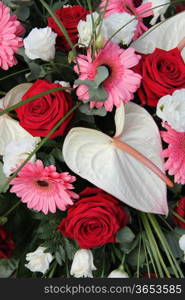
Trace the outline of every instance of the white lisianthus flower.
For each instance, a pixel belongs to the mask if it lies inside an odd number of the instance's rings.
[[[107,39],[108,39],[117,31],[122,27],[125,25],[125,27],[121,30],[112,38],[112,42],[119,44],[126,44],[126,45],[130,43],[134,34],[135,33],[138,22],[139,21],[135,20],[132,19],[135,18],[131,15],[125,12],[126,13],[115,13],[110,16],[104,20],[104,24],[107,30],[107,36],[104,37]],[[129,22],[130,22],[128,25],[126,24]],[[132,22],[129,21],[133,20]]]
[[[181,90],[177,90],[171,95],[167,95],[161,98],[160,99],[157,105],[157,110],[156,115],[164,121],[165,121],[174,129],[179,132],[185,132],[185,89],[179,89]]]
[[[108,276],[108,278],[129,278],[128,274],[120,268],[113,270]]]
[[[92,16],[95,24],[98,21],[99,15],[97,12],[94,12],[91,17],[91,14],[88,14],[85,21],[82,20],[79,22],[77,27],[79,39],[78,42],[80,44],[79,47],[88,47],[92,37],[93,29]],[[102,26],[101,27],[101,31],[100,33],[103,38],[105,34],[106,36],[106,29],[103,22]],[[96,30],[97,35],[99,30],[99,25],[97,25]]]
[[[97,269],[95,268],[93,261],[93,255],[91,251],[92,250],[84,249],[80,249],[75,253],[72,264],[70,272],[71,275],[77,278],[86,277],[93,278],[92,271]]]
[[[4,174],[8,177],[13,172],[16,167],[22,163],[35,148],[36,146],[40,141],[40,137],[35,137],[29,136],[31,137],[27,137],[16,140],[14,140],[6,145],[5,150],[3,157],[3,170]],[[34,154],[33,157],[29,160],[31,161],[35,161],[36,157]]]
[[[184,261],[185,259],[185,233],[184,236],[183,234],[179,240],[179,245],[180,249],[184,252]]]
[[[33,28],[29,34],[23,41],[25,49],[25,53],[27,57],[33,60],[36,59],[41,59],[44,61],[49,61],[55,58],[55,46],[57,34],[52,31],[50,27],[46,27],[44,28]]]
[[[51,253],[45,253],[46,248],[41,246],[37,248],[36,251],[28,253],[26,256],[26,260],[28,261],[28,264],[25,264],[25,267],[29,269],[32,272],[40,272],[44,274],[45,274],[48,269],[50,264],[53,259],[53,255],[52,257]]]
[[[154,8],[153,11],[153,15],[154,15],[150,22],[151,25],[154,25],[157,21],[157,20],[160,16],[160,20],[162,21],[166,20],[165,19],[164,15],[170,5],[170,4],[167,5],[168,2],[169,4],[169,0],[143,0],[143,4],[146,3],[151,2],[152,4],[152,8]],[[160,6],[156,8],[155,8],[156,6]]]

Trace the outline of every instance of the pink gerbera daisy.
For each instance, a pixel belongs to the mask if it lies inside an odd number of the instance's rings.
[[[78,199],[79,197],[76,193],[72,192],[73,186],[71,183],[77,179],[75,177],[70,175],[67,172],[61,173],[56,172],[56,167],[52,165],[44,168],[42,161],[38,160],[35,162],[28,162],[21,170],[18,174],[18,176],[11,181],[12,187],[10,192],[14,193],[21,198],[22,203],[27,203],[27,207],[37,211],[41,211],[45,214],[49,213],[47,212],[55,213],[57,208],[63,211],[66,210],[67,206],[74,204],[72,199]]]
[[[161,135],[164,141],[169,144],[168,148],[162,151],[162,157],[167,158],[169,159],[165,162],[165,169],[169,171],[167,172],[171,175],[174,175],[175,181],[176,183],[185,184],[185,133],[183,132],[178,132],[173,129],[166,123],[164,123],[163,126],[167,131],[163,132],[161,132]]]
[[[10,15],[10,9],[5,5],[1,2],[0,3],[0,67],[5,70],[6,70],[10,67],[11,67],[17,63],[17,61],[14,55],[17,51],[23,44],[22,39],[22,38],[18,36],[24,33],[24,28],[17,19],[18,18],[14,15]]]
[[[105,106],[106,111],[111,111],[114,105],[119,108],[121,102],[128,103],[134,96],[134,92],[139,88],[141,80],[141,76],[129,69],[138,64],[140,56],[136,55],[134,48],[129,48],[126,50],[120,48],[116,43],[108,42],[103,49],[100,50],[93,61],[91,57],[91,51],[87,49],[87,56],[83,55],[79,55],[76,59],[78,63],[74,68],[74,69],[78,74],[80,69],[80,73],[79,80],[92,80],[96,77],[97,73],[97,68],[101,66],[105,66],[109,71],[109,75],[107,79],[102,83],[102,85],[108,94],[108,98],[105,102],[91,101],[90,106],[98,108]],[[77,90],[77,95],[80,100],[88,100],[89,98],[88,88],[84,85],[80,85]]]
[[[122,13],[126,12],[137,17],[138,23],[137,27],[133,40],[135,40],[141,35],[149,29],[144,25],[143,20],[143,19],[152,15],[153,15],[152,7],[152,3],[150,2],[142,4],[136,7],[136,6],[133,1],[134,0],[108,0],[108,5],[106,11],[105,17],[107,17],[113,14],[114,13]],[[100,7],[103,9],[106,5],[106,0],[102,0],[101,3]]]

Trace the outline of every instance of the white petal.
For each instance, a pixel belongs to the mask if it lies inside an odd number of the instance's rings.
[[[6,115],[2,115],[4,116],[0,116],[0,155],[4,155],[4,153],[6,145],[14,140],[16,140],[20,138],[24,138],[30,136],[31,136],[28,132],[19,125],[19,122],[13,119]]]
[[[121,105],[116,109],[115,116],[115,122],[116,130],[115,137],[119,137],[122,133],[124,128],[125,118],[125,108],[123,103],[121,103]]]
[[[102,133],[92,129],[82,128],[73,128],[67,136],[64,143],[63,152],[64,158],[69,168],[77,174],[130,206],[142,211],[147,212],[163,214],[167,214],[168,210],[166,199],[166,185],[149,169],[130,155],[115,147],[112,138]],[[123,133],[120,139],[139,151],[153,162],[162,170],[163,168],[163,162],[160,157],[161,147],[160,135],[157,127],[151,116],[147,112],[146,110],[133,103],[126,104],[125,126]]]
[[[22,96],[23,96],[32,85],[31,83],[24,83],[16,86],[9,91],[4,98],[3,103],[4,101],[4,108],[6,108],[14,105],[21,101]]]
[[[185,35],[185,30],[184,32],[185,24],[185,12],[183,12],[176,15],[161,23],[154,26],[137,40],[131,44],[131,47],[134,47],[138,52],[146,54],[151,53],[153,52],[155,48],[159,48],[165,50],[169,50],[175,48],[184,37]],[[182,54],[182,55],[185,61],[185,49],[183,49]]]

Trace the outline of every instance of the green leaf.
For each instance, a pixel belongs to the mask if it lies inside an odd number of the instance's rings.
[[[57,160],[61,162],[65,162],[64,161],[62,150],[61,150],[58,148],[54,148],[51,153],[53,157]]]
[[[133,241],[135,237],[135,235],[130,228],[126,226],[127,227],[125,227],[118,231],[117,235],[116,236],[116,242],[121,243],[129,243]]]
[[[65,260],[66,257],[64,248],[60,245],[58,249],[55,253],[55,257],[59,265],[62,265]]]
[[[97,74],[94,80],[77,80],[75,81],[75,85],[85,85],[88,87],[89,91],[89,100],[92,101],[102,101],[102,102],[106,101],[108,97],[108,93],[106,91],[101,85],[104,80],[108,77],[109,73],[107,68],[103,66],[99,66],[101,67],[97,68]]]
[[[17,269],[18,265],[18,260],[17,260],[13,258],[9,259],[0,259],[0,278],[9,278],[16,269]]]
[[[145,252],[143,246],[140,249],[140,253],[139,251],[139,247],[135,248],[127,257],[127,261],[130,265],[134,267],[138,265],[138,261],[139,262],[139,266],[141,266],[142,267],[145,261]]]
[[[125,242],[121,244],[120,243],[120,248],[125,254],[129,254],[133,249],[135,249],[138,244],[139,240],[139,235],[131,242]]]
[[[79,107],[80,112],[81,112],[87,115],[94,115],[101,116],[103,117],[107,115],[107,113],[104,107],[97,109],[91,109],[89,105],[88,104],[84,104]]]
[[[106,78],[107,79],[109,75],[109,73],[108,69],[104,66],[101,66],[97,68],[97,74],[94,80],[94,81],[96,84],[97,89],[103,82],[103,80],[104,82]]]
[[[16,11],[15,12],[15,13],[20,20],[23,21],[27,20],[28,19],[30,15],[30,11],[29,7],[25,6],[21,6],[19,7],[18,7]]]
[[[167,240],[172,252],[175,257],[175,258],[179,258],[183,257],[184,252],[180,249],[179,244],[179,239],[178,235],[174,232],[169,232],[165,234],[165,236]]]
[[[1,161],[0,164],[0,190],[6,180],[6,177],[3,172],[3,165]],[[5,187],[2,192],[4,193],[8,190],[9,186],[9,185]]]

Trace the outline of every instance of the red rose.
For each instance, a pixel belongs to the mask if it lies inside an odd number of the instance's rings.
[[[13,241],[10,233],[2,226],[0,226],[0,259],[3,258],[10,258],[12,255],[15,248],[15,245]]]
[[[70,94],[61,90],[41,97],[26,104],[16,109],[17,115],[20,121],[20,125],[30,133],[34,136],[38,136],[42,137],[47,135],[60,119],[65,116],[68,111],[72,108],[73,104],[72,99]],[[45,80],[37,80],[25,94],[22,98],[22,102],[28,98],[53,88],[61,87],[61,85],[49,82]],[[70,115],[62,124],[52,135],[51,138],[62,135],[71,119],[72,115]]]
[[[66,29],[71,40],[74,45],[78,42],[78,33],[77,26],[80,20],[85,20],[86,16],[89,12],[84,8],[78,5],[75,5],[77,6],[63,8],[59,9],[55,12],[57,16],[62,22],[65,28]],[[57,45],[61,50],[69,51],[71,48],[60,29],[53,19],[52,17],[48,17],[48,26],[52,28],[52,30],[58,34]]]
[[[177,5],[176,8],[176,12],[178,13],[185,10],[185,5]]]
[[[121,206],[119,201],[112,196],[101,190],[97,188],[86,188],[81,194],[81,199],[76,202],[73,206],[68,209],[68,214],[66,218],[64,218],[58,228],[59,231],[65,236],[76,240],[81,248],[90,248],[106,244],[115,242],[115,235],[119,229],[125,226],[129,218],[126,214],[124,208]]]
[[[181,198],[176,207],[175,210],[176,213],[185,220],[185,197],[183,198]],[[173,219],[174,223],[178,226],[185,229],[185,223],[181,221],[181,220],[174,216]]]
[[[132,69],[136,72],[143,76],[141,86],[138,90],[138,95],[143,105],[156,106],[160,98],[165,95],[171,94],[178,89],[185,88],[185,64],[178,49],[176,48],[169,51],[159,49],[155,49],[154,53],[147,55],[143,55],[142,58],[137,66]]]

